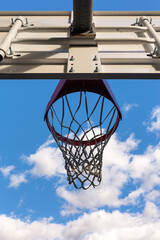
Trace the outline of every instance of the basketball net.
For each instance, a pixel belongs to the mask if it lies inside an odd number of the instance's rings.
[[[50,131],[63,155],[65,162],[65,168],[67,172],[68,180],[69,184],[73,184],[75,188],[79,189],[82,188],[86,190],[91,186],[96,187],[101,183],[102,177],[102,163],[103,151],[113,133],[115,132],[121,118],[120,112],[114,101],[110,101],[105,95],[90,92],[86,84],[86,81],[92,82],[86,79],[84,88],[81,87],[78,92],[76,88],[69,93],[66,86],[66,93],[54,96],[54,101],[53,99],[53,95],[46,111],[45,118]],[[68,81],[73,82],[72,80],[60,80],[63,81]]]

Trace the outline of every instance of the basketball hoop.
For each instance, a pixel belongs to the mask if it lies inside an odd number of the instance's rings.
[[[94,187],[98,186],[101,182],[102,161],[103,151],[113,133],[115,132],[122,117],[119,107],[109,86],[106,80],[60,80],[60,81],[47,106],[45,114],[45,120],[49,129],[60,149],[65,160],[65,168],[67,172],[69,184],[73,184],[76,188],[81,189],[79,188],[88,189],[91,185]]]

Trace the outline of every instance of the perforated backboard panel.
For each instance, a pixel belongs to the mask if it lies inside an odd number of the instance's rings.
[[[3,47],[5,40],[15,23],[20,16],[24,19],[22,25],[18,28],[17,33],[11,40],[10,45],[5,53],[5,56],[0,63],[0,79],[24,79],[28,78],[35,79],[57,79],[61,78],[78,79],[98,79],[102,78],[106,79],[119,78],[160,78],[160,60],[159,56],[160,50],[160,12],[93,12],[94,33],[81,36],[71,36],[70,31],[72,20],[72,12],[69,11],[65,12],[0,12],[0,50],[4,51]],[[149,22],[149,27],[145,25]],[[143,16],[147,18],[140,18]]]

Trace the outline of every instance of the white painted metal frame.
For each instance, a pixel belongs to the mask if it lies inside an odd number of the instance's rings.
[[[80,79],[98,79],[102,78],[107,79],[119,79],[124,78],[129,79],[133,79],[137,78],[142,79],[160,79],[160,12],[93,12],[93,20],[95,32],[91,34],[84,34],[73,36],[70,33],[71,24],[73,20],[73,13],[68,10],[63,12],[0,12],[0,79],[55,79],[59,78]]]

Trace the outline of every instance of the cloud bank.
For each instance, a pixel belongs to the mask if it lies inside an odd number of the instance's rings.
[[[22,221],[22,220],[4,215],[0,215],[0,239],[7,240],[49,240],[83,240],[95,240],[99,239],[104,240],[125,240],[123,239],[132,240],[159,240],[160,232],[160,220],[158,220],[159,212],[154,204],[149,204],[144,211],[143,214],[132,215],[127,213],[122,213],[118,211],[115,211],[111,213],[107,213],[105,210],[95,211],[89,214],[85,213],[76,220],[70,221],[65,224],[60,224],[54,223],[52,218],[46,219],[37,220],[33,222],[29,221],[30,220]],[[153,216],[153,210],[155,214]]]

